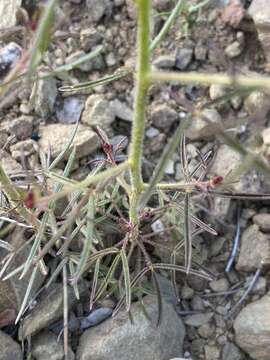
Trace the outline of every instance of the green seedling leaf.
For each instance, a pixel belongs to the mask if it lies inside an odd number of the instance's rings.
[[[88,202],[87,218],[86,227],[86,237],[84,241],[84,244],[79,263],[77,268],[76,273],[73,279],[73,282],[77,283],[80,277],[83,273],[91,251],[93,241],[94,229],[95,225],[94,221],[95,211],[95,200],[94,195],[90,195]]]
[[[15,321],[15,324],[17,324],[21,317],[27,305],[32,288],[35,280],[38,268],[38,266],[36,265],[33,270],[31,276],[29,280],[29,282],[24,298],[21,306],[19,312]]]
[[[56,280],[58,276],[62,271],[64,267],[67,263],[68,262],[68,258],[66,257],[62,259],[62,260],[58,265],[52,274],[50,278],[46,283],[45,288],[47,288],[48,289],[51,284]]]
[[[90,301],[90,311],[92,310],[94,303],[98,281],[99,274],[100,270],[100,258],[98,258],[95,265],[94,275],[93,280],[91,292]]]
[[[75,271],[74,263],[71,261],[69,261],[69,267],[70,277],[73,278],[75,274],[76,270]],[[73,288],[76,299],[79,300],[80,298],[79,290],[78,288],[78,284],[76,283],[72,284],[71,284]]]
[[[119,253],[115,258],[112,264],[107,272],[106,276],[99,288],[96,295],[94,302],[95,302],[102,296],[108,285],[112,279],[117,266],[121,258],[121,256]]]
[[[122,69],[118,69],[117,71],[110,75],[108,75],[96,80],[89,81],[74,85],[69,85],[63,86],[59,88],[59,91],[64,92],[71,92],[76,91],[85,90],[96,87],[96,86],[105,85],[113,81],[115,81],[133,73],[133,70],[129,68],[126,68]]]
[[[37,234],[36,234],[34,243],[31,248],[29,255],[25,263],[25,265],[22,273],[20,277],[21,280],[26,274],[29,270],[33,263],[41,242],[45,235],[45,232],[49,216],[49,212],[47,211],[46,211],[42,219],[41,225],[38,230]]]
[[[28,71],[28,75],[30,78],[32,74],[41,61],[44,53],[47,49],[50,41],[51,35],[51,31],[53,27],[54,15],[54,10],[58,0],[49,0],[46,6],[43,14],[41,18],[36,32],[36,36],[34,42],[33,48],[30,59]]]
[[[120,252],[120,256],[121,256],[123,272],[124,276],[125,291],[126,297],[125,295],[126,303],[126,311],[128,312],[130,311],[131,301],[131,293],[130,278],[129,265],[127,257],[124,249],[123,248]]]
[[[64,156],[70,149],[76,135],[78,129],[79,123],[79,121],[77,121],[76,125],[70,137],[65,145],[63,150],[62,151],[55,159],[51,164],[48,169],[49,171],[56,167],[59,162],[61,162]]]
[[[185,257],[185,264],[186,272],[188,275],[191,267],[192,251],[192,242],[189,219],[190,217],[190,209],[189,211],[190,203],[189,205],[190,199],[190,194],[186,191],[184,202],[184,229]]]

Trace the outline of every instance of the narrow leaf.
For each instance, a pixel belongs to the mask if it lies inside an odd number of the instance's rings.
[[[36,31],[36,37],[34,41],[33,48],[29,64],[28,73],[30,77],[34,70],[39,64],[45,51],[46,51],[50,41],[51,32],[53,24],[54,16],[54,10],[58,0],[49,0],[46,6],[42,16],[39,22],[38,28]]]
[[[96,262],[94,273],[94,275],[93,279],[91,292],[90,299],[90,311],[92,310],[94,303],[98,281],[100,266],[100,258],[98,258]]]
[[[185,264],[186,272],[188,275],[191,267],[192,251],[192,241],[190,228],[189,217],[190,214],[189,209],[190,205],[189,202],[190,194],[186,191],[184,202],[184,230],[185,250]]]
[[[125,288],[126,297],[125,295],[126,303],[126,311],[129,312],[131,304],[131,293],[130,278],[129,265],[127,257],[124,249],[123,248],[120,252],[122,262],[124,278]]]
[[[86,237],[84,241],[84,244],[80,259],[76,273],[73,279],[74,282],[78,282],[79,279],[85,270],[85,266],[88,260],[92,246],[93,240],[94,229],[95,223],[94,225],[95,207],[95,200],[93,195],[90,195],[88,203],[87,219],[86,230]]]
[[[184,178],[186,182],[190,182],[190,177],[188,169],[188,165],[186,149],[186,138],[184,134],[181,136],[180,147],[181,147],[180,151],[180,155],[182,172],[184,176]]]
[[[69,150],[73,142],[77,132],[79,125],[79,121],[77,121],[76,125],[70,137],[66,143],[65,146],[61,152],[55,159],[51,164],[48,169],[49,170],[51,170],[56,167],[57,164],[62,160],[64,156]]]
[[[167,145],[164,150],[156,167],[152,176],[149,184],[144,192],[141,197],[140,202],[140,209],[144,208],[152,194],[152,192],[156,184],[160,181],[163,176],[166,166],[168,162],[171,158],[178,145],[179,141],[180,138],[183,133],[184,130],[189,126],[189,122],[187,121],[181,121],[181,122],[174,133],[173,137],[172,137]]]
[[[31,275],[30,280],[29,278],[29,283],[27,287],[23,301],[16,319],[15,322],[15,324],[17,324],[21,317],[24,312],[25,308],[26,308],[33,285],[33,284],[35,280],[38,268],[38,266],[35,266]]]
[[[95,298],[95,302],[100,298],[106,289],[109,283],[113,276],[117,266],[121,257],[121,256],[119,253],[115,258],[106,275],[106,276],[98,290]]]
[[[211,227],[203,222],[195,216],[189,213],[190,221],[201,228],[207,232],[208,232],[213,235],[217,235],[218,233]],[[180,214],[184,216],[184,210],[179,204],[175,203],[174,204],[174,205],[176,209]]]

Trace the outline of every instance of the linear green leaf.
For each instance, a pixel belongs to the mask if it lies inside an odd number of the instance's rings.
[[[54,17],[54,10],[58,0],[49,0],[46,6],[42,16],[39,23],[38,28],[36,31],[36,36],[34,41],[32,53],[30,59],[28,72],[28,76],[30,76],[34,70],[39,64],[42,58],[44,52],[46,51],[50,41],[51,33]]]
[[[119,253],[115,258],[107,273],[105,278],[100,286],[98,290],[94,301],[96,302],[102,295],[106,289],[110,281],[113,276],[117,266],[121,257],[121,256]]]
[[[62,271],[64,267],[67,263],[68,262],[68,258],[66,257],[64,258],[63,258],[54,271],[50,277],[50,278],[46,283],[45,288],[48,288]]]
[[[93,241],[94,230],[95,224],[94,225],[95,207],[95,200],[94,195],[90,195],[88,203],[86,230],[86,239],[85,237],[83,248],[78,266],[76,272],[76,273],[73,279],[74,282],[77,282],[84,271],[86,263],[87,263],[90,253]]]
[[[188,275],[191,267],[192,251],[192,242],[189,219],[190,217],[190,213],[189,209],[190,205],[189,203],[190,193],[186,192],[184,200],[184,229],[185,257],[185,264],[186,272]]]
[[[92,285],[90,299],[90,311],[93,307],[94,302],[96,291],[96,290],[98,282],[99,273],[100,267],[100,258],[98,258],[95,265],[94,275]]]
[[[76,125],[70,137],[66,143],[64,148],[61,152],[55,159],[51,164],[48,169],[49,170],[51,170],[56,167],[57,164],[62,160],[64,156],[69,150],[73,142],[77,132],[79,125],[79,121],[77,121]]]
[[[126,298],[125,296],[126,302],[126,311],[129,312],[131,304],[131,295],[130,276],[129,265],[127,257],[124,249],[123,248],[120,252],[120,254],[122,262],[124,278],[125,288]]]
[[[27,287],[23,301],[16,319],[15,322],[15,324],[17,324],[21,317],[26,307],[27,303],[28,300],[33,286],[33,284],[35,280],[38,268],[38,266],[36,265],[33,270],[31,276],[29,280],[29,283]]]

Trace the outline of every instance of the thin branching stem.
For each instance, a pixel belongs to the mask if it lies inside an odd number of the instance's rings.
[[[129,163],[130,162],[126,161],[125,162],[94,175],[90,175],[80,182],[73,184],[65,186],[62,191],[54,194],[47,197],[44,197],[40,199],[40,205],[44,205],[50,201],[52,200],[56,200],[60,199],[73,192],[79,190],[84,190],[90,187],[98,184],[105,180],[111,179],[119,175],[129,168]]]
[[[137,72],[137,78],[136,93],[134,105],[134,114],[129,160],[131,168],[131,173],[132,193],[130,201],[130,220],[134,223],[138,223],[137,205],[139,196],[143,188],[141,169],[142,155],[145,126],[145,109],[147,101],[147,92],[149,87],[148,74],[150,66],[149,36],[150,28],[150,18],[151,0],[137,0],[138,12],[138,32],[137,37],[138,49]]]
[[[209,86],[207,85],[216,84],[241,88],[253,88],[270,89],[270,78],[256,74],[256,76],[234,75],[230,75],[222,73],[213,74],[209,73],[185,72],[160,72],[154,71],[148,74],[150,82],[162,82],[179,81],[180,83],[187,84],[194,83]]]

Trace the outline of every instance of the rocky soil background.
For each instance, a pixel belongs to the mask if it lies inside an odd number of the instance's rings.
[[[212,223],[219,236],[198,236],[194,245],[202,265],[218,277],[209,283],[193,276],[179,278],[180,304],[176,303],[171,284],[165,276],[160,276],[164,301],[163,320],[159,328],[150,324],[137,304],[132,305],[133,326],[124,312],[115,318],[110,317],[114,305],[109,298],[85,317],[83,303],[77,303],[72,290],[70,294],[70,359],[91,360],[137,360],[203,359],[208,360],[268,360],[270,356],[270,304],[269,281],[270,249],[270,225],[269,202],[239,201],[215,198],[198,200],[198,210],[206,223]],[[97,79],[118,69],[133,64],[136,51],[136,10],[132,0],[60,0],[57,9],[57,27],[45,58],[43,72],[61,65],[69,64],[83,55],[102,46],[100,54],[93,60],[84,63],[61,78],[56,76],[38,81],[34,90],[26,86],[10,88],[8,95],[0,100],[0,134],[1,162],[9,175],[23,171],[21,160],[22,149],[32,168],[38,169],[37,152],[40,148],[54,158],[61,152],[76,123],[80,118],[80,123],[75,141],[78,150],[76,162],[72,175],[75,179],[83,179],[89,171],[89,162],[101,156],[99,139],[92,126],[100,125],[115,144],[124,136],[130,136],[134,90],[133,80],[129,77],[79,93],[60,93],[58,88],[67,84]],[[270,2],[266,0],[213,0],[201,10],[190,16],[185,15],[178,19],[168,35],[152,56],[153,66],[159,69],[186,71],[205,71],[214,73],[224,71],[248,74],[255,71],[269,74],[270,48]],[[241,141],[270,159],[269,94],[259,91],[235,96],[230,100],[215,104],[214,100],[228,93],[229,89],[216,85],[208,87],[187,86],[172,83],[165,85],[152,87],[149,96],[148,119],[145,143],[144,174],[146,178],[150,176],[162,150],[178,121],[187,115],[181,99],[185,98],[187,103],[210,102],[203,114],[213,123],[222,122],[228,132],[237,136]],[[15,279],[7,283],[0,282],[0,360],[23,359],[22,340],[30,339],[32,358],[39,360],[60,360],[64,357],[61,334],[63,297],[61,287],[56,284],[32,305],[18,328],[4,320],[13,315],[11,310],[21,303],[26,284]],[[25,12],[31,16],[43,2],[27,0],[0,0],[0,75],[2,79],[27,50],[31,36],[25,30]],[[212,148],[217,151],[210,173],[226,177],[234,169],[241,165],[241,158],[227,146],[216,141],[210,125],[199,117],[187,133],[188,143],[187,148],[190,161],[198,156],[197,149],[204,153]],[[252,168],[233,185],[234,191],[270,193],[270,186],[264,176]],[[153,35],[157,34],[174,4],[174,0],[153,0]],[[167,180],[182,180],[179,156],[177,152],[166,168]],[[149,296],[145,301],[149,313],[155,318],[157,311],[156,298]],[[156,254],[163,262],[168,257],[168,253],[159,250]],[[153,225],[153,231],[158,231],[164,225],[160,222]],[[87,297],[86,289],[82,287],[79,292]],[[170,248],[170,239],[163,238],[166,245]],[[44,279],[37,279],[37,290]],[[187,1],[188,5],[195,5],[197,1]]]

